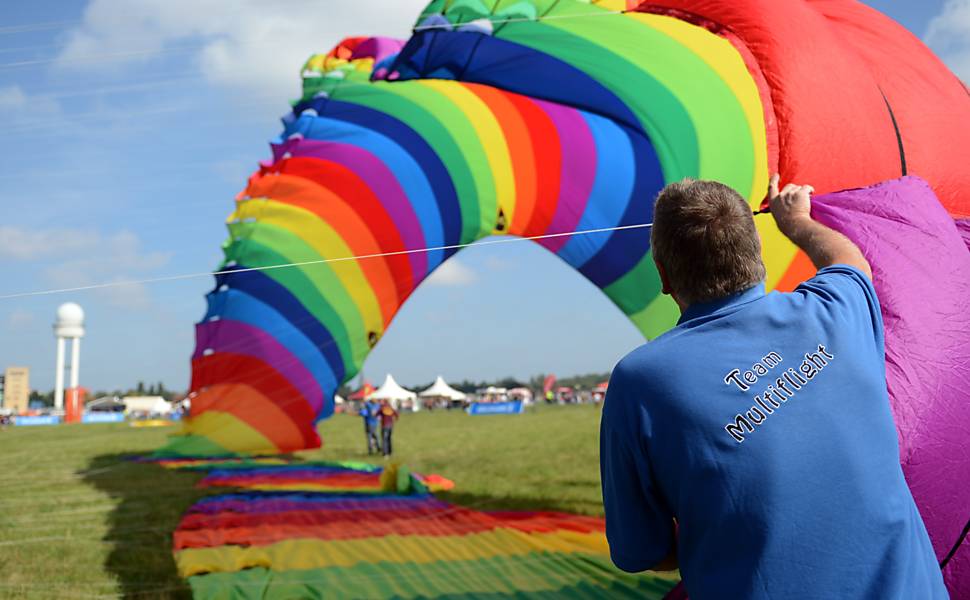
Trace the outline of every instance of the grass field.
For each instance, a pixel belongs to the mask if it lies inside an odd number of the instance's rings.
[[[8,428],[0,434],[0,598],[157,598],[188,597],[187,589],[177,576],[171,554],[171,536],[183,512],[199,498],[210,492],[193,488],[201,474],[173,472],[151,464],[129,462],[125,457],[158,449],[173,428],[138,429],[119,424]],[[538,406],[519,416],[468,416],[460,412],[405,414],[394,431],[395,461],[425,473],[437,473],[456,481],[455,491],[443,496],[456,503],[483,509],[551,509],[595,515],[602,514],[599,488],[597,435],[600,411],[595,406]],[[323,460],[369,460],[360,418],[338,415],[319,426],[325,447],[304,455]]]

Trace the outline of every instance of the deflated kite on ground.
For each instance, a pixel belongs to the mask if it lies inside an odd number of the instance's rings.
[[[350,38],[328,54],[312,57],[304,67],[304,90],[273,146],[273,156],[251,178],[229,220],[224,264],[198,332],[193,362],[192,415],[168,451],[184,455],[283,452],[320,445],[314,423],[332,414],[336,387],[353,377],[406,298],[461,245],[498,233],[528,237],[650,224],[653,196],[665,183],[687,176],[725,181],[758,207],[772,170],[824,193],[914,174],[927,180],[951,219],[970,217],[970,92],[921,42],[882,14],[850,0],[630,0],[436,0],[421,15],[407,44],[382,38]],[[650,338],[674,324],[677,309],[662,297],[649,250],[649,229],[633,228],[538,241],[601,289]],[[769,217],[759,219],[770,289],[790,289],[814,271],[774,227]],[[898,370],[930,394],[943,395],[931,372],[903,361]],[[951,434],[938,423],[917,421],[921,443]],[[895,414],[912,413],[913,401],[935,404],[935,399],[902,397],[894,386]],[[372,255],[380,257],[257,271],[247,269]],[[913,307],[890,298],[883,308],[906,319]],[[953,537],[931,530],[938,553]],[[943,327],[927,329],[956,340],[962,333]],[[904,453],[914,428],[903,428]],[[941,466],[939,453],[922,464]],[[926,296],[927,305],[950,298]],[[925,258],[925,245],[909,251]]]
[[[181,575],[189,580],[195,598],[495,598],[514,594],[537,598],[662,598],[678,581],[674,574],[625,575],[610,564],[602,519],[551,512],[483,512],[453,505],[430,495],[421,478],[396,469],[385,471],[367,465],[285,462],[278,464],[212,462],[170,462],[167,467],[212,470],[199,484],[203,487],[230,485],[242,491],[205,498],[187,511],[174,535],[175,560]]]

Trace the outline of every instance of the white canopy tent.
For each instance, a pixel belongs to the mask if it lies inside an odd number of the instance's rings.
[[[146,413],[154,415],[169,415],[172,411],[172,405],[160,396],[126,396],[121,399],[125,406],[125,413],[129,414],[133,412]]]
[[[439,375],[432,386],[418,394],[423,398],[444,398],[450,401],[461,401],[466,399],[466,394],[453,388],[445,382],[443,378]]]
[[[410,403],[413,411],[421,410],[417,401],[417,394],[400,386],[394,379],[392,375],[388,374],[383,384],[375,391],[366,397],[369,400],[387,400],[397,409],[404,403]]]

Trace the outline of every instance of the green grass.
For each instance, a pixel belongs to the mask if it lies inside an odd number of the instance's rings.
[[[454,502],[480,509],[550,509],[602,516],[598,463],[599,408],[589,405],[573,406],[536,406],[522,415],[469,416],[459,411],[440,411],[403,415],[394,432],[394,460],[420,473],[436,473],[454,480],[457,488],[451,493],[440,496]],[[366,443],[360,417],[338,416],[320,425],[324,448],[311,454],[318,458],[367,460]]]
[[[187,589],[176,574],[171,554],[171,536],[184,510],[209,492],[193,488],[202,474],[170,471],[157,466],[124,460],[127,455],[149,452],[161,446],[173,428],[138,429],[122,425],[68,425],[56,427],[10,427],[0,432],[0,598],[188,598]],[[597,456],[598,409],[591,406],[538,407],[518,416],[469,416],[459,412],[404,414],[394,433],[395,461],[422,473],[437,473],[455,481],[456,489],[443,497],[457,503],[481,509],[547,509],[602,515]],[[324,448],[304,454],[308,459],[384,461],[368,457],[360,417],[338,415],[320,425]]]

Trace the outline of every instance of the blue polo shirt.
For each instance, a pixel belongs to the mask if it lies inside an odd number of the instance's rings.
[[[898,444],[886,388],[883,325],[875,290],[867,277],[856,268],[840,265],[826,268],[791,293],[765,293],[763,284],[724,300],[690,306],[674,329],[629,354],[613,370],[601,422],[601,468],[607,535],[614,564],[632,573],[653,567],[672,551],[676,518],[677,555],[689,598],[821,598],[924,599],[947,598],[938,563],[900,467]]]

